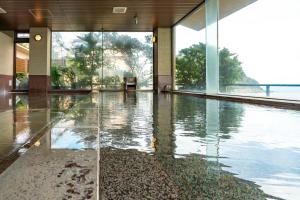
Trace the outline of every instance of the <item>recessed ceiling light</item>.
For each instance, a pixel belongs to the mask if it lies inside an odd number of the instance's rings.
[[[113,13],[116,14],[125,14],[127,10],[127,7],[113,7]]]
[[[7,13],[4,9],[0,7],[0,14],[6,14]]]

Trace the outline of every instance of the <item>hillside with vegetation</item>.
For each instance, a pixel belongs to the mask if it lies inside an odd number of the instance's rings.
[[[200,44],[195,44],[187,48],[180,50],[176,58],[176,84],[182,87],[182,89],[193,89],[197,88],[198,90],[205,89],[206,81],[206,45],[202,43],[198,43]],[[230,87],[226,87],[226,86],[240,83],[245,84],[258,84],[257,81],[247,76],[242,68],[242,63],[238,60],[238,55],[231,53],[229,49],[224,48],[219,51],[219,75],[220,91],[231,90]],[[239,89],[251,91],[261,91],[261,87],[244,87]]]

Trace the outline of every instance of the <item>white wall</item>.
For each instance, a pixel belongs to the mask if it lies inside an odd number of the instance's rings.
[[[14,59],[14,43],[13,38],[2,32],[0,32],[0,75],[13,75]]]

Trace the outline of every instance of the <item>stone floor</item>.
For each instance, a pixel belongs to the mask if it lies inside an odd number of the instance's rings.
[[[97,153],[93,150],[78,151],[68,150],[50,150],[34,147],[26,152],[26,153],[18,159],[5,171],[0,176],[0,189],[1,199],[18,200],[48,200],[61,199],[59,200],[70,199],[76,199],[80,200],[89,199],[96,199],[97,195]]]

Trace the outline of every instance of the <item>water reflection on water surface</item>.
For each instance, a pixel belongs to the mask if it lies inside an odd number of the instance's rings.
[[[149,92],[126,93],[110,92],[85,96],[70,96],[54,95],[47,97],[44,102],[25,96],[16,96],[12,102],[16,102],[13,109],[2,109],[0,125],[2,133],[0,137],[1,149],[1,155],[7,154],[8,149],[12,151],[29,139],[31,134],[46,125],[50,125],[51,149],[97,149],[100,143],[100,148],[112,147],[119,149],[134,149],[154,156],[173,181],[184,193],[180,194],[182,198],[189,199],[201,198],[224,199],[237,195],[236,198],[253,199],[264,199],[274,196],[286,199],[297,199],[298,190],[300,186],[300,112],[252,105],[213,100],[208,100],[186,96],[165,94],[155,95]]]

